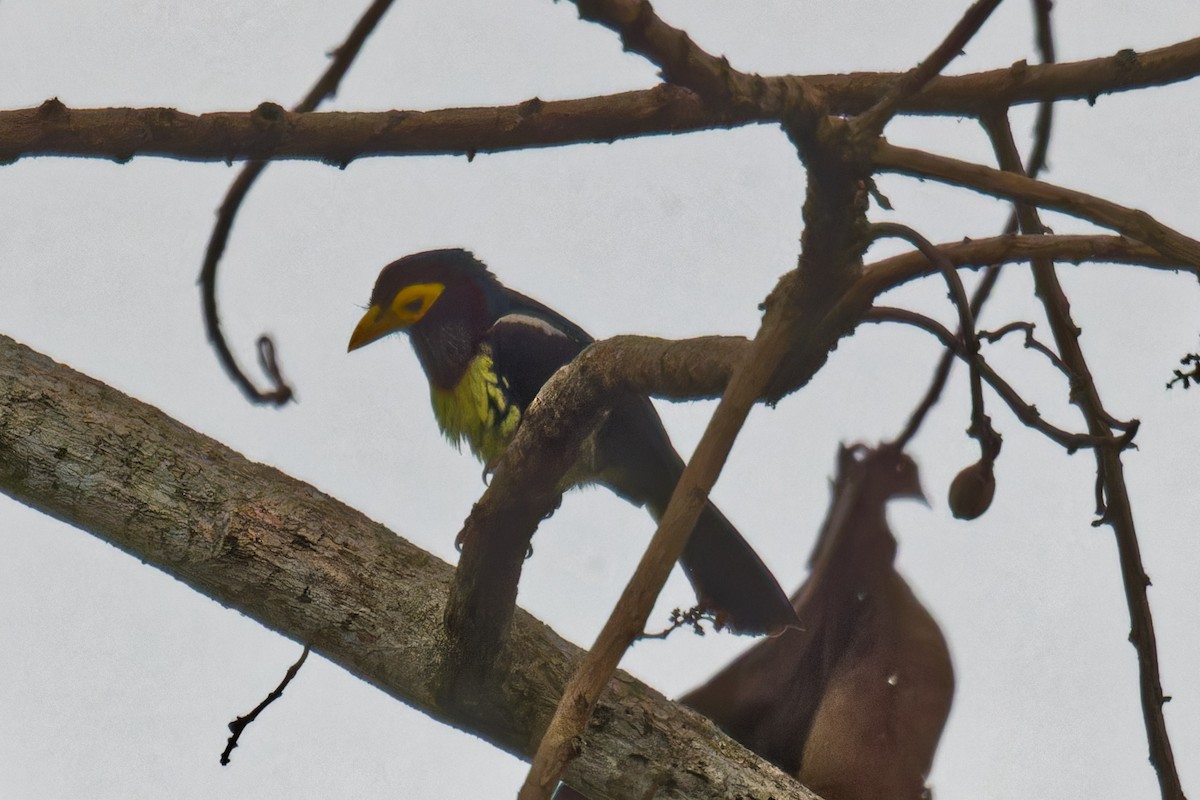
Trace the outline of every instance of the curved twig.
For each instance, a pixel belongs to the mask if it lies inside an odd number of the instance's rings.
[[[901,238],[911,243],[937,267],[947,282],[952,300],[959,314],[960,336],[969,367],[972,405],[971,424],[968,433],[979,442],[982,459],[990,464],[999,453],[1001,440],[985,411],[980,373],[977,362],[979,355],[979,343],[970,301],[955,267],[943,253],[923,236],[909,227],[894,223],[878,223],[871,226],[870,233],[876,237],[888,236]],[[903,439],[897,443],[902,446]]]
[[[955,358],[953,351],[946,350],[940,359],[924,396],[912,413],[905,427],[894,442],[902,449],[918,432],[929,412],[938,402],[948,380]],[[1028,161],[1028,175],[1036,178],[1045,166],[1052,129],[1054,110],[1054,101],[1044,101],[1039,104],[1034,127],[1033,143]],[[1032,0],[1037,45],[1043,64],[1052,64],[1056,60],[1052,21],[1052,0]],[[998,281],[1003,261],[988,266],[972,295],[970,308],[977,318]],[[1018,232],[1019,226],[1015,209],[1010,216],[1003,233],[1010,235]]]
[[[219,209],[216,222],[209,239],[199,279],[206,332],[222,366],[250,402],[282,406],[294,398],[294,391],[284,380],[277,363],[273,341],[266,335],[260,336],[257,343],[260,363],[272,385],[272,389],[260,390],[240,368],[221,330],[216,294],[217,269],[227,243],[237,212],[249,191],[268,163],[264,161],[251,161],[246,164],[230,187]],[[368,37],[391,4],[393,0],[374,0],[356,24],[343,44],[335,50],[330,64],[302,101],[292,110],[302,113],[312,111],[326,98],[332,96]],[[270,108],[262,105],[260,112]]]
[[[1129,447],[1136,428],[1120,437],[1094,435],[1067,431],[1047,422],[1035,406],[1026,402],[1012,386],[995,372],[981,355],[968,356],[960,338],[934,319],[910,310],[876,305],[863,318],[863,322],[872,323],[895,322],[913,326],[932,334],[954,355],[968,362],[975,361],[982,379],[988,383],[1022,423],[1044,435],[1071,454],[1080,449],[1107,446]]]

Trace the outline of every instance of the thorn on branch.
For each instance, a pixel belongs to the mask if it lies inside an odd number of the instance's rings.
[[[889,198],[881,192],[876,181],[872,178],[868,178],[866,182],[866,188],[869,195],[879,205],[881,209],[893,212],[894,208]]]

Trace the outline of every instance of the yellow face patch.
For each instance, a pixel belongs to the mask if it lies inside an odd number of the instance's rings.
[[[445,289],[444,283],[426,283],[407,286],[400,291],[386,309],[376,305],[370,306],[360,320],[352,335],[348,348],[351,352],[390,333],[410,327],[421,319]]]
[[[416,323],[423,317],[445,289],[444,283],[421,283],[407,286],[400,290],[392,301],[390,309],[398,327],[406,327]]]

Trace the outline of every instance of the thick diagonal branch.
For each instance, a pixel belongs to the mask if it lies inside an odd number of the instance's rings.
[[[207,595],[312,648],[380,689],[442,721],[471,730],[514,754],[530,757],[580,651],[522,610],[515,613],[507,656],[513,668],[491,696],[468,715],[438,702],[437,693],[444,636],[441,614],[453,568],[313,487],[249,460],[146,405],[0,336],[0,492],[108,541]],[[794,781],[717,732],[711,724],[622,673],[609,684],[585,739],[586,749],[570,766],[575,780],[605,788],[596,798],[667,796],[675,798],[813,798]]]

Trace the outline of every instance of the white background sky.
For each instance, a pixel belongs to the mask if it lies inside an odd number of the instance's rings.
[[[250,407],[223,375],[205,342],[195,281],[215,210],[236,170],[215,164],[35,159],[0,168],[0,331],[127,392],[239,450],[313,483],[450,561],[457,527],[482,489],[477,464],[441,442],[428,407],[426,383],[407,343],[395,340],[347,357],[344,347],[380,266],[406,253],[438,246],[469,246],[509,284],[558,308],[596,335],[753,333],[759,301],[796,258],[804,175],[782,133],[767,127],[493,156],[362,160],[343,171],[301,162],[271,166],[242,209],[224,264],[219,296],[230,341],[247,363],[257,334],[271,331],[300,402],[280,411]],[[271,690],[301,648],[89,536],[0,497],[0,799],[135,798],[514,797],[525,765],[479,740],[435,723],[315,657],[284,696],[246,733],[230,767],[217,765],[229,722]],[[903,571],[947,631],[960,685],[931,780],[940,798],[1154,797],[1115,550],[1110,530],[1091,528],[1092,456],[1067,454],[1026,432],[995,402],[991,411],[1005,439],[995,506],[974,524],[950,520],[943,498],[951,476],[973,460],[964,377],[960,372],[914,448],[935,509],[900,503],[891,510]],[[191,112],[249,109],[266,99],[290,106],[304,94],[366,4],[299,0],[172,2],[145,0],[5,0],[0,9],[0,107],[27,107],[55,95],[70,106],[169,105]],[[1156,612],[1168,719],[1185,787],[1200,795],[1199,447],[1200,393],[1162,390],[1176,357],[1196,348],[1200,291],[1192,277],[1086,265],[1063,272],[1105,400],[1115,414],[1144,420],[1127,470]],[[603,29],[577,21],[571,3],[397,0],[330,109],[428,108],[582,96],[654,85],[654,70]],[[837,443],[894,436],[924,389],[938,349],[918,331],[874,327],[845,340],[810,387],[752,416],[714,495],[791,592],[803,579],[805,558],[824,512]],[[660,2],[660,13],[739,68],[767,73],[905,69],[923,58],[955,21],[965,2],[691,2]],[[1193,236],[1199,235],[1200,81],[1184,85],[1060,106],[1049,179],[1142,208]],[[570,639],[592,641],[653,527],[648,517],[603,491],[575,492],[537,535],[519,601]],[[1069,60],[1159,46],[1200,34],[1200,7],[1193,1],[1075,0],[1056,9],[1059,58]],[[891,176],[881,179],[899,219],[938,241],[997,232],[1008,210],[991,200]],[[684,637],[637,645],[624,666],[671,696],[686,692],[751,643],[732,636]],[[1008,0],[950,71],[961,72],[1035,59],[1027,3]],[[991,349],[992,361],[1054,420],[1079,427],[1059,376],[1014,341]],[[970,120],[896,121],[887,132],[892,141],[991,163],[984,136]],[[983,324],[1040,318],[1025,268],[1009,269]],[[675,443],[686,454],[700,434],[712,404],[663,406]],[[952,320],[942,286],[931,282],[888,297]],[[657,618],[693,597],[676,574]],[[1087,230],[1080,222],[1050,215],[1056,232]],[[1016,117],[1023,135],[1033,114]]]

